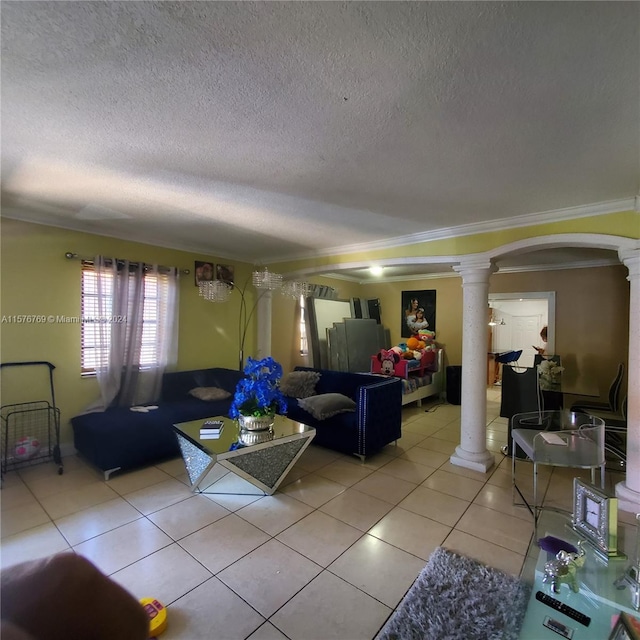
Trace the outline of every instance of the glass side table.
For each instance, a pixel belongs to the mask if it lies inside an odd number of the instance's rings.
[[[537,540],[533,538],[524,564],[521,578],[532,586],[532,591],[522,628],[519,636],[520,640],[558,640],[562,635],[544,626],[545,620],[550,619],[558,622],[568,630],[572,640],[607,640],[612,628],[612,616],[624,611],[635,617],[640,617],[640,613],[633,606],[630,588],[617,588],[616,583],[629,565],[629,557],[610,558],[606,563],[585,540],[586,561],[577,573],[579,592],[574,593],[566,583],[561,585],[560,593],[554,593],[550,584],[542,582],[545,563],[554,556],[538,548]],[[542,509],[538,525],[538,537],[551,535],[576,545],[582,538],[570,528],[571,514]],[[537,600],[535,595],[538,590],[591,618],[590,626],[585,626],[576,620]],[[619,549],[629,556],[635,554],[636,524],[620,521],[618,529],[619,537]]]

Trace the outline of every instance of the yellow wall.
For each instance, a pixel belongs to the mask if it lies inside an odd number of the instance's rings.
[[[65,316],[80,316],[80,260],[66,260],[64,253],[70,251],[88,258],[100,254],[188,269],[192,272],[180,278],[178,371],[216,366],[238,368],[238,320],[240,296],[234,291],[227,303],[210,303],[199,297],[193,274],[195,260],[234,264],[236,281],[243,283],[252,270],[250,265],[218,259],[214,256],[200,255],[50,227],[3,219],[1,228],[0,281],[0,314],[5,320],[0,326],[0,361],[5,362],[44,360],[52,362],[56,367],[54,378],[57,405],[61,408],[62,442],[72,442],[69,420],[99,396],[95,378],[80,378],[80,324],[48,323],[18,324],[7,321],[9,317],[23,314]],[[38,375],[39,369],[31,369],[30,375],[25,375],[26,369],[3,368],[1,391],[1,404],[48,399],[48,378]],[[245,354],[252,354],[256,335],[252,329],[249,333]],[[249,307],[253,304],[253,292],[248,290]]]

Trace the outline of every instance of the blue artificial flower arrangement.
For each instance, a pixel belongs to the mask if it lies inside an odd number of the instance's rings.
[[[278,386],[283,374],[282,366],[272,358],[268,357],[258,361],[249,357],[244,372],[247,377],[241,380],[237,385],[232,405],[229,413],[230,417],[236,419],[241,415],[258,417],[267,416],[273,416],[277,413],[286,415],[287,405],[285,397]]]

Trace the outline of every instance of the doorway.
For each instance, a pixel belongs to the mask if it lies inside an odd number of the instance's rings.
[[[488,298],[492,313],[492,317],[496,323],[492,328],[492,351],[498,352],[523,350],[518,364],[529,367],[533,366],[534,356],[536,352],[533,346],[541,346],[540,330],[546,325],[548,329],[547,353],[555,353],[555,292],[517,292],[515,293],[489,294]]]

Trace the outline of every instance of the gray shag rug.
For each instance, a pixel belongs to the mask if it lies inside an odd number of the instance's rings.
[[[522,624],[530,593],[530,587],[517,578],[440,547],[432,553],[427,564],[392,615],[377,636],[375,640],[516,640]]]

